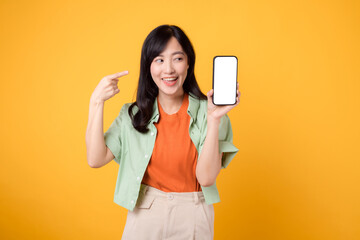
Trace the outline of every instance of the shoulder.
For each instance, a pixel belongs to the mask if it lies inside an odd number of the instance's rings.
[[[130,108],[133,103],[134,102],[129,102],[131,103],[125,103],[122,107],[120,111],[121,114],[122,112],[125,113],[125,112],[128,113]],[[136,104],[132,107],[131,111],[132,109],[133,114],[135,114],[138,110],[138,108]]]
[[[122,109],[121,107],[120,113],[127,112],[128,112],[129,109],[132,104],[133,103],[125,103],[124,105],[123,103]]]
[[[121,108],[119,113],[117,117],[118,120],[124,123],[129,122],[130,124],[131,120],[131,119],[129,115],[129,110],[132,103],[125,103]],[[136,105],[132,108],[133,114],[134,112],[135,114],[138,109]]]
[[[206,118],[207,116],[208,101],[206,100],[200,99],[199,101],[198,116],[199,117],[202,119]]]
[[[200,108],[206,108],[207,109],[208,100],[206,99],[199,99]]]
[[[200,98],[193,96],[190,92],[189,97],[189,104],[190,104],[189,108],[190,110],[197,118],[202,117],[207,114],[207,99],[198,99]]]
[[[204,100],[200,99],[199,102],[197,115],[198,119],[202,119],[202,120],[206,121],[207,117],[208,104],[208,100]],[[223,128],[227,128],[227,127],[230,123],[230,119],[227,113],[221,118],[220,123],[220,127]]]

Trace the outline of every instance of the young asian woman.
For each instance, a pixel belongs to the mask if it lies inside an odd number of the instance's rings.
[[[220,201],[219,194],[215,183],[220,170],[228,165],[238,151],[232,142],[232,127],[227,113],[239,104],[240,91],[237,91],[237,101],[235,105],[217,106],[212,103],[213,89],[204,96],[199,87],[194,74],[195,54],[192,44],[182,29],[173,25],[161,25],[151,31],[145,40],[142,49],[136,101],[122,106],[119,114],[107,131],[103,134],[103,114],[104,102],[119,93],[118,84],[119,78],[128,75],[128,70],[104,77],[95,89],[90,99],[89,120],[86,135],[87,157],[89,166],[97,168],[105,165],[114,159],[119,165],[119,170],[115,191],[114,202],[129,210],[122,239],[213,239],[214,231],[214,211],[213,204]]]

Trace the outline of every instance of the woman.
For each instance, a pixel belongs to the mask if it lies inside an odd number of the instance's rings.
[[[237,104],[229,106],[215,106],[212,102],[213,89],[209,91],[206,97],[200,90],[194,74],[195,55],[191,42],[179,27],[171,25],[163,25],[154,29],[147,37],[142,47],[140,73],[136,102],[123,105],[119,114],[104,135],[102,126],[104,102],[119,92],[117,85],[120,77],[129,74],[125,71],[104,77],[93,92],[90,102],[89,119],[86,135],[87,154],[88,164],[92,167],[102,167],[113,159],[120,164],[114,199],[116,203],[128,209],[127,219],[122,239],[212,239],[214,232],[214,213],[213,204],[220,201],[215,181],[221,169],[227,166],[238,150],[232,143],[232,131],[230,121],[226,113],[239,104],[240,94],[237,90]]]

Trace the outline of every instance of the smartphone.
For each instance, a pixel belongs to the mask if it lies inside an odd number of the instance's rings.
[[[237,83],[237,69],[238,61],[236,56],[232,56],[215,56],[213,59],[213,89],[214,91],[212,100],[214,105],[233,105],[236,103]]]

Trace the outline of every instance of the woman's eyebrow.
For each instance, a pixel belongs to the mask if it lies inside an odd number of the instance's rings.
[[[172,55],[181,54],[185,56],[184,52],[180,51],[175,51],[177,52],[172,53]],[[163,57],[163,55],[159,54],[159,56]]]

